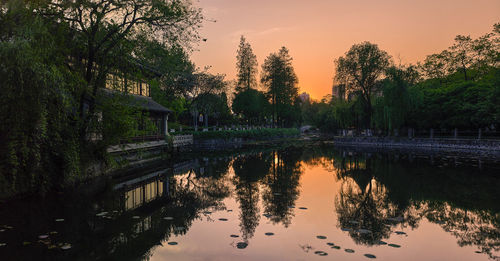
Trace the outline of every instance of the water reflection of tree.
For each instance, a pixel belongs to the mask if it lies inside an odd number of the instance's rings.
[[[263,198],[264,212],[269,214],[269,219],[274,223],[282,223],[286,228],[291,224],[291,220],[294,215],[292,207],[300,194],[299,187],[299,180],[302,173],[301,164],[300,160],[302,153],[301,149],[293,149],[295,150],[275,151],[272,154],[271,169],[269,174],[263,179],[264,186],[262,198]]]
[[[242,156],[235,159],[233,163],[233,167],[235,174],[233,181],[236,193],[236,199],[240,205],[240,212],[239,216],[240,222],[240,228],[243,238],[246,242],[253,237],[255,230],[259,223],[260,217],[260,210],[258,206],[259,198],[259,180],[263,178],[269,171],[271,163],[271,156],[267,153],[253,154],[255,155]]]
[[[341,189],[335,203],[339,219],[339,227],[356,229],[365,228],[374,232],[365,234],[350,231],[350,235],[357,243],[370,244],[377,243],[380,239],[389,237],[391,228],[387,226],[396,224],[390,218],[401,217],[401,226],[417,227],[422,218],[438,224],[445,230],[456,237],[460,246],[472,245],[477,247],[493,259],[498,258],[494,253],[500,251],[500,219],[498,203],[500,196],[498,190],[500,179],[484,174],[471,175],[466,171],[459,169],[438,169],[430,167],[418,160],[411,163],[403,160],[404,156],[386,155],[379,154],[376,158],[372,155],[340,152],[334,159],[337,177],[342,183]]]

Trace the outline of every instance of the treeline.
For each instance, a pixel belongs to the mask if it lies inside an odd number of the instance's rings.
[[[475,39],[468,36],[457,36],[453,45],[440,53],[429,55],[422,63],[406,65],[395,64],[389,54],[379,49],[377,45],[367,42],[353,45],[347,53],[335,61],[336,66],[335,83],[332,96],[327,96],[321,101],[312,101],[302,105],[303,122],[317,126],[325,131],[334,132],[341,129],[363,130],[370,129],[383,135],[397,135],[398,131],[405,128],[420,129],[454,129],[495,131],[500,127],[500,24],[495,24],[492,32]]]

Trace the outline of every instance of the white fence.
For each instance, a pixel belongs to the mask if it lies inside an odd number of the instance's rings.
[[[181,147],[185,146],[192,145],[194,141],[193,139],[193,135],[177,135],[173,136],[173,146],[174,148]]]

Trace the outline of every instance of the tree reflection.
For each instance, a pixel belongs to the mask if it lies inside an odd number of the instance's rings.
[[[269,218],[274,224],[281,223],[287,228],[290,224],[294,214],[292,206],[294,206],[297,199],[300,193],[299,188],[299,180],[302,173],[300,158],[303,152],[299,149],[293,149],[295,150],[275,151],[272,152],[271,168],[270,172],[263,180],[264,186],[262,198],[263,198],[264,212],[268,214]]]
[[[486,174],[468,175],[469,172],[450,168],[437,170],[413,158],[411,163],[401,159],[406,155],[388,155],[376,157],[365,153],[361,154],[343,151],[334,156],[333,163],[336,170],[337,178],[342,182],[340,191],[335,201],[335,206],[339,221],[339,228],[350,229],[349,234],[356,243],[371,245],[376,244],[382,239],[389,237],[395,225],[406,226],[416,229],[423,218],[433,223],[440,225],[443,229],[456,237],[460,246],[475,246],[492,259],[498,258],[494,253],[500,251],[500,211],[496,200],[500,199],[498,191],[499,179]]]
[[[259,180],[265,176],[269,171],[271,163],[271,158],[269,153],[260,153],[258,154],[238,157],[233,163],[233,167],[235,174],[233,181],[236,193],[236,199],[240,205],[240,212],[239,216],[240,222],[240,230],[245,243],[249,239],[253,237],[255,230],[259,223],[260,217],[260,210],[258,205],[259,199]]]

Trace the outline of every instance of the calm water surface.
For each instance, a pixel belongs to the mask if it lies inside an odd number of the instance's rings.
[[[368,260],[372,258],[379,260],[500,260],[500,175],[497,162],[489,165],[474,159],[467,160],[454,156],[422,156],[411,154],[362,153],[338,149],[314,147],[264,151],[236,155],[193,159],[168,168],[138,174],[125,179],[111,181],[103,192],[95,193],[89,191],[53,194],[44,199],[34,198],[0,204],[0,260]]]

